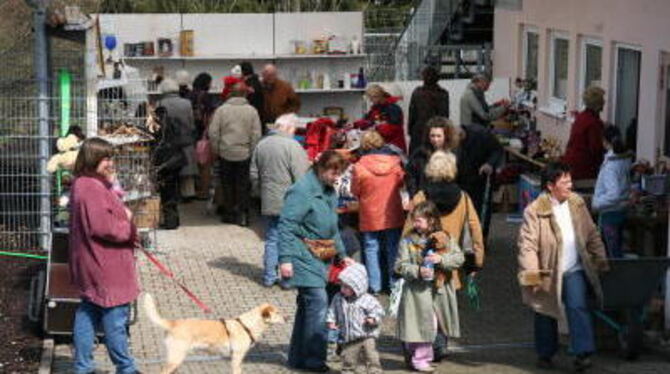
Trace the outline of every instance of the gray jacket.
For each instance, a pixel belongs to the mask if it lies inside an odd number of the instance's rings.
[[[367,338],[378,338],[380,331],[381,320],[384,315],[384,310],[378,300],[367,292],[368,286],[367,273],[364,266],[360,264],[353,264],[343,269],[339,276],[341,283],[350,287],[354,290],[355,295],[349,298],[345,297],[340,293],[335,295],[328,310],[327,317],[327,323],[334,323],[338,326],[340,338],[346,343]],[[366,318],[373,318],[376,324],[370,325],[365,323]]]
[[[208,134],[213,151],[222,158],[228,161],[241,161],[249,159],[261,135],[261,124],[259,115],[255,108],[248,103],[247,99],[240,97],[232,97],[216,110],[209,126]]]
[[[309,167],[309,162],[305,150],[290,135],[275,131],[272,131],[260,141],[253,152],[250,169],[250,176],[253,194],[261,196],[261,215],[274,216],[279,215],[283,206],[284,196],[289,187],[304,175]]]
[[[478,123],[486,127],[490,124],[490,122],[499,118],[505,113],[506,108],[502,106],[494,106],[490,107],[478,99],[477,95],[481,93],[474,91],[476,90],[480,90],[471,83],[464,92],[460,101],[460,125],[468,125]]]
[[[197,174],[198,170],[195,158],[195,150],[194,146],[196,141],[196,132],[193,113],[192,106],[190,101],[179,96],[175,91],[174,93],[166,93],[159,101],[158,106],[162,106],[166,108],[168,117],[170,121],[174,121],[175,127],[178,131],[179,144],[183,145],[182,149],[186,157],[187,163],[180,171],[180,176],[192,176]]]

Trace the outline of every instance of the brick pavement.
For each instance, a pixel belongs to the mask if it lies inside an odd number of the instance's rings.
[[[264,288],[260,284],[262,268],[262,242],[257,231],[219,223],[217,218],[204,215],[204,204],[193,203],[181,207],[183,227],[175,231],[162,231],[158,233],[159,256],[214,312],[212,318],[235,316],[263,302],[274,303],[292,321],[295,309],[295,292]],[[532,337],[531,315],[520,303],[515,278],[515,261],[514,242],[516,226],[507,224],[500,215],[493,223],[491,248],[486,271],[481,273],[482,295],[482,311],[474,312],[465,304],[461,308],[464,338],[454,343],[455,351],[449,361],[438,366],[438,373],[534,373],[534,356],[528,344]],[[140,273],[143,289],[155,295],[161,314],[167,318],[208,318],[175,286],[158,272],[144,257],[140,255]],[[260,342],[250,353],[245,361],[244,368],[246,373],[290,373],[283,365],[292,326],[288,324],[269,329]],[[131,327],[131,348],[143,373],[158,373],[164,357],[163,331],[149,323],[140,311],[138,322]],[[602,354],[596,358],[597,369],[592,373],[670,373],[670,364],[658,357],[646,356],[639,363],[628,363],[619,360],[611,354]],[[179,370],[179,374],[229,373],[228,360],[197,351],[189,357]],[[393,337],[393,321],[386,320],[380,344],[385,372],[394,373],[405,372],[396,342]],[[70,373],[72,351],[70,345],[60,344],[56,348],[52,372],[57,373]],[[102,372],[113,373],[113,366],[107,357],[104,347],[100,345],[94,354]],[[569,370],[569,358],[561,358],[559,368]]]

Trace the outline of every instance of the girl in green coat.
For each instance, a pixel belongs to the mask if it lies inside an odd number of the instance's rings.
[[[411,364],[414,370],[431,373],[435,369],[430,365],[433,359],[432,344],[436,336],[438,328],[447,336],[460,337],[456,294],[449,277],[451,271],[460,267],[464,261],[464,255],[454,240],[441,230],[439,212],[431,201],[419,203],[413,210],[410,217],[413,224],[413,230],[401,240],[399,253],[395,268],[397,273],[405,280],[398,313],[397,331],[399,339],[404,342],[406,351],[411,357]]]

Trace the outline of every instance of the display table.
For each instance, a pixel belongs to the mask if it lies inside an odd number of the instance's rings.
[[[505,146],[504,149],[508,154],[508,155],[521,160],[529,163],[536,167],[541,168],[545,168],[546,164],[537,160],[536,160],[529,156],[520,152],[520,151],[514,148],[509,146]]]

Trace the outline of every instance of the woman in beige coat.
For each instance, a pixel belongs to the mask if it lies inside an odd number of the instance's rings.
[[[577,371],[582,372],[591,366],[590,356],[595,350],[592,321],[587,301],[587,294],[591,291],[599,301],[603,300],[598,273],[608,268],[604,246],[598,231],[582,198],[573,193],[569,166],[561,163],[551,163],[543,170],[542,179],[543,193],[526,208],[518,242],[519,281],[522,288],[523,301],[535,311],[535,347],[539,357],[538,366],[544,368],[552,368],[552,358],[558,349],[558,323],[569,328],[571,351],[577,356],[574,364]]]
[[[427,200],[431,201],[436,205],[439,212],[441,227],[452,238],[458,243],[462,245],[462,235],[465,229],[469,229],[471,238],[474,261],[467,264],[466,271],[473,275],[483,267],[484,259],[484,244],[481,226],[478,216],[471,199],[466,192],[461,190],[455,182],[457,172],[456,159],[452,152],[436,151],[431,156],[425,170],[427,180],[423,187],[412,199],[412,206],[416,206],[420,203]],[[446,335],[439,333],[434,345],[434,360],[439,361],[447,355],[447,348]],[[455,292],[461,288],[461,283],[458,270],[454,270],[444,278],[438,281],[449,284],[448,290],[453,290],[455,303]],[[453,328],[448,335],[456,338],[460,336],[458,317],[458,308],[454,305]],[[403,233],[407,234],[411,229],[411,221],[407,219]]]

